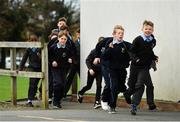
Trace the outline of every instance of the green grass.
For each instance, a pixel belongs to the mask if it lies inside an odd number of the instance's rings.
[[[7,76],[0,76],[0,101],[10,101],[11,99],[11,78]],[[18,77],[17,80],[17,99],[22,99],[27,98],[28,94],[29,78],[22,77]],[[78,76],[78,82],[77,84],[78,88],[77,88],[79,91],[80,87],[80,80]],[[71,91],[71,88],[68,93],[69,96],[72,92]]]
[[[11,78],[7,76],[0,76],[0,101],[7,101],[11,100]],[[27,98],[28,87],[29,79],[27,78],[22,77],[18,77],[17,80],[17,99],[20,99]]]

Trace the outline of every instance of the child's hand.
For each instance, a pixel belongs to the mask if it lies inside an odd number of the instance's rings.
[[[52,64],[53,67],[57,67],[58,65],[56,61],[53,61]]]
[[[72,63],[72,59],[70,57],[68,60],[69,63]]]
[[[51,35],[51,40],[54,40],[52,39],[57,38],[57,35],[53,35],[52,37]]]
[[[158,55],[155,61],[157,64],[159,60],[159,59]]]
[[[100,63],[100,58],[95,58],[93,62],[94,65],[98,65],[96,64]]]
[[[40,59],[41,57],[41,55],[38,51],[37,55]]]
[[[91,74],[93,76],[95,73],[93,69],[89,69],[90,76]]]
[[[114,48],[112,41],[109,45],[110,48]]]

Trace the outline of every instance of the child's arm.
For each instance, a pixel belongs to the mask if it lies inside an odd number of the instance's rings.
[[[156,45],[156,40],[153,34],[151,35],[153,38],[152,47],[153,49]]]
[[[95,56],[95,50],[92,50],[88,56],[87,56],[86,60],[86,64],[88,69],[92,69],[93,67],[93,62],[92,62]]]
[[[130,60],[133,60],[131,58],[133,54],[131,52],[132,44],[128,42],[123,43],[124,46],[127,53],[128,53]]]
[[[54,53],[58,50],[54,49],[56,48],[56,43],[54,44],[49,48],[49,52],[47,52],[51,55],[48,55],[49,64],[52,66],[54,66],[52,65],[56,66],[56,64],[52,62],[56,61],[56,56]],[[58,62],[56,62],[56,63],[57,63]]]
[[[20,71],[23,70],[23,69],[28,57],[29,57],[29,49],[26,49],[26,50],[20,63],[19,69]]]
[[[100,63],[100,59],[102,51],[101,53],[101,51],[103,47],[104,43],[105,45],[105,40],[102,41],[97,43],[96,47],[95,48],[95,60],[94,58],[93,64],[96,65],[99,63]]]
[[[137,62],[139,62],[140,59],[139,58],[137,55],[138,44],[137,39],[136,37],[133,41],[130,51],[131,52],[130,56],[131,60],[133,60]]]

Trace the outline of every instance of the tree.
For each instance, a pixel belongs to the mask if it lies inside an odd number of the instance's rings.
[[[47,41],[48,41],[48,36],[53,28],[58,28],[56,27],[57,21],[62,16],[66,17],[70,26],[71,33],[75,33],[74,32],[79,26],[80,19],[79,15],[79,10],[76,10],[72,4],[74,2],[78,2],[73,0],[72,0],[67,4],[65,4],[65,0],[0,0],[0,33],[0,41],[26,41],[28,38],[28,34],[31,33],[35,33],[43,39]],[[4,51],[5,50],[0,50],[2,55],[2,51]],[[2,59],[5,60],[5,57]],[[5,61],[1,61],[1,63],[3,62]]]

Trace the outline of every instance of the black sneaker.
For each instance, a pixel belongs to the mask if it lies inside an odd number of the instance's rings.
[[[27,102],[26,105],[28,107],[33,107],[35,106],[31,103],[33,102]]]
[[[136,115],[137,109],[135,104],[131,104],[131,111],[130,111],[132,115]]]
[[[49,105],[50,104],[52,103],[52,99],[50,97],[48,100]]]
[[[77,95],[77,99],[79,103],[82,103],[83,99],[83,96],[78,93]]]
[[[99,101],[96,101],[94,104],[94,109],[97,109],[101,107],[101,105]]]
[[[157,108],[155,104],[151,104],[153,105],[149,105],[149,110],[155,110]]]
[[[124,92],[123,94],[125,99],[128,104],[131,104],[131,96],[129,96],[127,92]]]
[[[131,115],[136,115],[136,110],[131,109],[133,110],[131,110]]]

